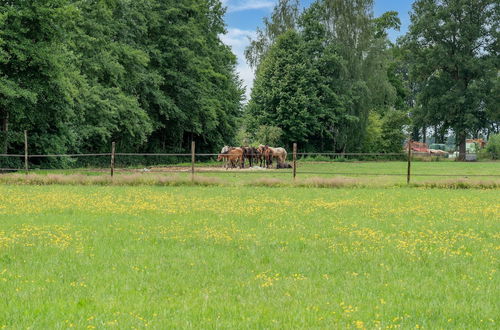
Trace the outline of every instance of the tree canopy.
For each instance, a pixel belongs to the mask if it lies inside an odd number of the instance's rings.
[[[250,144],[270,142],[289,147],[296,141],[304,151],[364,152],[399,152],[411,132],[413,138],[425,140],[428,132],[433,132],[436,141],[443,142],[447,137],[457,142],[464,157],[466,138],[498,134],[500,129],[500,93],[498,43],[499,6],[495,0],[415,0],[409,32],[394,44],[389,38],[389,29],[399,29],[401,23],[396,12],[390,11],[374,17],[374,0],[317,0],[303,10],[298,0],[279,0],[244,53],[256,74],[250,101],[244,105],[241,82],[236,72],[236,57],[220,38],[226,31],[224,19],[225,9],[221,0],[36,0],[16,1],[0,0],[0,153],[18,153],[23,147],[23,130],[29,131],[31,153],[107,152],[113,140],[120,151],[181,152],[188,149],[192,140],[204,151],[217,151],[221,145],[236,143]]]
[[[447,134],[454,134],[465,156],[465,138],[498,132],[500,113],[499,106],[498,5],[494,0],[450,0],[418,0],[414,2],[409,32],[394,45],[388,38],[388,29],[399,29],[401,23],[396,12],[387,12],[378,17],[373,17],[373,0],[318,0],[297,15],[296,5],[289,1],[280,1],[247,50],[247,61],[256,68],[256,78],[251,100],[246,108],[246,128],[252,132],[262,124],[283,129],[282,143],[289,146],[293,140],[308,150],[398,152],[411,131],[415,139],[421,137],[425,140],[427,128],[433,131],[436,141],[443,140]]]
[[[482,129],[498,129],[499,104],[498,99],[499,72],[498,41],[499,8],[497,0],[452,0],[448,1],[428,0],[417,0],[413,6],[409,33],[402,39],[402,43],[407,50],[406,57],[411,73],[411,80],[417,84],[416,106],[412,111],[415,124],[421,126],[432,126],[444,129],[452,129],[455,133],[460,146],[460,157],[465,158],[465,144],[467,136],[477,136]]]
[[[29,130],[31,153],[95,152],[109,150],[111,141],[116,141],[121,151],[178,151],[186,149],[191,140],[196,140],[203,149],[214,150],[221,144],[234,138],[237,130],[237,120],[241,115],[242,87],[235,70],[236,58],[228,46],[222,43],[219,36],[225,32],[224,8],[219,0],[86,0],[32,0],[28,1],[0,1],[0,112],[2,151],[18,153],[23,143],[22,131]]]
[[[391,65],[392,55],[386,31],[390,28],[398,28],[400,23],[395,12],[386,13],[380,18],[373,18],[373,0],[352,1],[342,0],[317,0],[280,34],[263,32],[262,35],[272,34],[274,42],[260,56],[260,60],[250,59],[255,63],[259,63],[251,99],[247,107],[247,126],[251,131],[263,124],[282,128],[284,132],[282,141],[286,146],[297,141],[304,149],[327,151],[399,150],[403,142],[402,127],[399,127],[400,134],[396,137],[393,130],[385,125],[394,125],[393,121],[386,119],[382,120],[383,129],[379,130],[380,136],[376,139],[396,138],[395,143],[383,144],[374,144],[368,133],[370,124],[376,124],[368,118],[385,118],[388,113],[392,119],[395,111],[404,111],[398,98],[397,85],[400,81]],[[404,125],[405,114],[401,112],[398,123]],[[274,26],[273,15],[265,28]],[[253,55],[254,43],[260,40],[259,36],[249,49]],[[382,136],[383,132],[390,132],[391,136]]]

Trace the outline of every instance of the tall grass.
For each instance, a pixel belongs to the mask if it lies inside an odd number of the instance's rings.
[[[226,180],[220,177],[195,175],[192,180],[190,176],[143,174],[136,173],[128,175],[124,174],[111,177],[107,175],[91,175],[73,174],[69,175],[57,174],[40,175],[36,174],[12,174],[0,175],[0,184],[25,185],[78,185],[87,186],[91,185],[102,186],[242,186],[265,187],[307,187],[311,188],[376,187],[414,187],[456,189],[471,189],[475,188],[486,189],[495,189],[500,188],[500,180],[487,180],[473,181],[462,179],[426,181],[410,184],[392,183],[385,177],[369,178],[335,177],[331,178],[321,177],[312,177],[301,179],[258,178],[239,182]]]
[[[119,175],[112,177],[106,175],[92,176],[77,174],[68,175],[56,174],[41,175],[33,174],[24,175],[22,174],[15,174],[11,175],[4,175],[0,176],[0,183],[9,184],[42,185],[89,185],[112,186],[146,186],[150,185],[163,186],[214,186],[224,184],[221,179],[214,177],[195,176],[193,180],[187,177],[158,175],[130,174],[132,175]]]

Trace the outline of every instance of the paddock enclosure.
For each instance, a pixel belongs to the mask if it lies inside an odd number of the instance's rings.
[[[154,174],[176,175],[182,177],[188,176],[213,177],[232,182],[247,182],[253,180],[277,179],[286,181],[315,178],[325,179],[334,178],[346,178],[362,183],[393,184],[445,181],[461,181],[471,183],[481,182],[500,183],[500,161],[458,162],[447,158],[426,153],[412,152],[390,153],[314,153],[302,152],[294,143],[294,149],[288,152],[288,157],[285,162],[292,168],[283,169],[269,168],[254,166],[250,167],[247,160],[244,168],[224,168],[224,162],[216,160],[221,158],[221,153],[205,153],[196,151],[194,142],[190,152],[180,153],[120,153],[113,142],[110,153],[86,154],[36,155],[30,154],[28,146],[23,154],[0,155],[0,160],[11,160],[10,166],[0,168],[0,173],[77,174],[97,175],[102,174],[114,175],[140,173],[145,175]]]
[[[498,328],[500,285],[499,271],[500,245],[500,163],[491,161],[457,162],[440,157],[404,153],[390,154],[323,154],[301,153],[299,147],[289,153],[288,162],[293,164],[291,169],[261,168],[224,168],[217,154],[190,152],[175,154],[122,154],[113,146],[111,153],[62,155],[0,155],[6,159],[17,159],[18,167],[3,168],[0,177],[0,298],[0,328],[286,328]]]

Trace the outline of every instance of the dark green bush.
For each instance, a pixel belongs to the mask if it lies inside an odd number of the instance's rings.
[[[496,160],[500,159],[500,134],[495,134],[490,137],[486,146],[486,150],[489,155],[492,159]]]

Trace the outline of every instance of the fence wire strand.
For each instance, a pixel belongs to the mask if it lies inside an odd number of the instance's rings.
[[[106,156],[111,156],[111,153],[97,153],[93,154],[57,154],[37,155],[27,155],[29,159],[30,158],[54,158],[59,157],[57,158],[68,157],[87,157]]]
[[[296,153],[297,156],[406,156],[406,153]]]
[[[194,168],[194,172],[198,174],[216,173],[223,174],[287,174],[289,175],[293,173],[291,169],[269,170],[264,168],[256,169],[248,168],[243,170],[234,168],[223,170],[220,165],[211,165],[207,164],[203,165],[195,164]],[[192,173],[191,162],[185,162],[186,165],[147,166],[143,168],[115,168],[116,172],[151,173],[161,173],[165,174],[174,173]],[[88,153],[86,154],[34,154],[30,155],[20,154],[0,154],[0,158],[4,157],[21,158],[27,157],[28,159],[37,158],[61,158],[65,157],[69,158],[88,157],[111,157],[113,153]],[[312,175],[332,175],[355,176],[407,176],[407,173],[376,173],[360,172],[362,173],[327,171],[300,171],[300,165],[297,168],[297,174]],[[345,153],[323,152],[313,153],[301,152],[297,152],[295,156],[339,156],[343,157],[350,156],[366,156],[370,157],[377,156],[407,156],[407,153]],[[192,153],[114,153],[115,157],[187,157],[192,156]],[[443,174],[421,173],[411,173],[411,177],[500,177],[500,174]],[[96,168],[70,168],[66,169],[46,168],[32,168],[28,170],[32,172],[51,171],[100,172],[108,172],[109,168],[101,167]],[[221,153],[195,153],[195,158],[216,157]],[[0,172],[25,172],[26,168],[0,168]],[[417,153],[413,153],[416,157],[423,156],[429,157],[436,156],[430,154],[420,155]],[[331,161],[333,167],[336,163]]]

